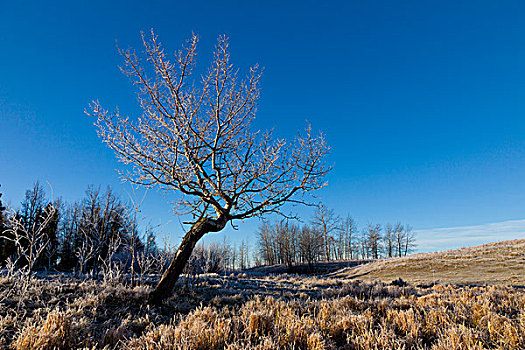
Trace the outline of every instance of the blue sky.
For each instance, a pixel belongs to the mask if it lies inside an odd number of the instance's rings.
[[[153,28],[169,51],[175,51],[193,31],[200,35],[199,63],[205,68],[217,36],[224,33],[230,37],[232,60],[242,70],[257,62],[265,68],[257,127],[264,129],[275,127],[278,136],[291,137],[308,122],[325,133],[332,150],[329,161],[334,164],[327,188],[318,193],[322,201],[342,215],[351,214],[360,225],[401,221],[411,224],[419,233],[422,251],[470,244],[468,229],[453,230],[456,241],[427,242],[442,234],[435,228],[482,227],[478,243],[493,240],[501,226],[486,224],[525,219],[525,4],[521,1],[333,1],[264,1],[178,2],[90,1],[0,1],[0,180],[2,196],[15,207],[35,180],[51,182],[55,195],[71,201],[81,197],[88,184],[110,185],[125,198],[130,185],[122,184],[115,170],[123,167],[98,139],[91,119],[82,113],[92,99],[99,99],[103,105],[137,116],[137,105],[133,88],[117,68],[121,61],[114,45],[139,47],[139,31]],[[176,239],[182,234],[178,219],[170,215],[170,198],[151,191],[144,202],[145,219],[160,224]],[[251,236],[258,222],[252,221],[216,236],[228,235],[232,241]],[[506,233],[505,238],[525,238],[523,222]]]

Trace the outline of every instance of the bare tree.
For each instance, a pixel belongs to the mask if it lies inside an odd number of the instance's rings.
[[[384,241],[385,255],[390,258],[394,256],[395,254],[395,239],[396,241],[395,232],[395,228],[392,224],[388,223],[385,226],[383,239]]]
[[[246,268],[249,268],[251,265],[250,247],[250,245],[249,240],[247,237],[245,244],[245,251],[244,256],[245,254],[245,260]]]
[[[405,242],[405,230],[404,226],[400,223],[397,223],[394,228],[395,244],[396,249],[397,253],[397,256],[401,257],[403,254]]]
[[[231,248],[231,270],[234,271],[236,270],[236,258],[237,256],[236,251],[236,247],[234,244]]]
[[[76,249],[75,254],[76,255],[80,274],[83,277],[86,271],[87,262],[93,258],[95,252],[93,243],[89,234],[85,231],[80,231],[82,239]]]
[[[29,226],[21,220],[19,215],[13,211],[9,215],[7,220],[8,224],[8,229],[4,232],[8,235],[2,237],[15,243],[18,256],[24,258],[26,263],[26,268],[27,278],[30,279],[34,267],[37,261],[44,251],[49,243],[49,239],[45,233],[45,229],[55,216],[57,210],[50,204],[43,209],[43,212],[38,214],[38,218],[33,220]]]
[[[366,230],[366,236],[367,244],[370,255],[373,259],[379,259],[379,254],[381,247],[382,238],[381,233],[381,225],[377,224],[375,225],[369,224]]]
[[[153,254],[149,253],[145,250],[143,251],[138,253],[136,258],[137,264],[139,268],[139,281],[142,285],[145,276],[153,271],[154,266],[156,261]]]
[[[239,252],[239,259],[240,269],[243,270],[246,268],[246,263],[245,248],[245,244],[244,239],[242,239],[240,244],[238,252]]]
[[[344,252],[343,255],[343,259],[347,260],[357,258],[356,245],[357,240],[355,236],[357,231],[357,226],[355,222],[351,216],[347,214],[347,217],[342,221],[341,226],[340,243]]]
[[[61,235],[59,257],[60,261],[58,265],[60,269],[67,269],[65,270],[73,269],[77,263],[76,252],[80,246],[82,241],[81,233],[78,228],[79,222],[79,203],[73,203],[75,204],[65,206],[60,224]]]
[[[416,246],[415,239],[415,232],[412,231],[412,227],[409,225],[405,225],[404,228],[404,251],[403,251],[405,256],[414,250]]]
[[[307,262],[310,268],[312,267],[313,263],[319,260],[322,255],[323,251],[323,237],[321,233],[312,225],[304,225],[298,233],[298,242],[299,252],[300,258],[302,262]]]
[[[257,244],[258,246],[260,256],[259,260],[264,261],[267,265],[279,264],[286,264],[289,268],[298,260],[300,250],[298,246],[298,242],[300,229],[299,225],[295,224],[289,220],[285,219],[274,222],[263,221],[259,227]]]
[[[224,236],[223,239],[222,245],[223,259],[222,264],[223,262],[223,266],[222,268],[223,272],[225,272],[229,269],[231,269],[232,251],[231,245],[227,242],[226,236]]]
[[[276,222],[273,226],[275,245],[278,255],[279,263],[284,264],[291,268],[296,259],[296,246],[298,233],[299,229],[297,225],[293,223],[288,220],[281,220],[280,222]]]
[[[273,231],[272,230],[272,226],[271,222],[265,220],[260,223],[257,233],[258,239],[259,254],[266,265],[274,265],[276,262],[276,254],[274,250],[273,239],[272,235]]]
[[[333,256],[334,258],[335,239],[333,235],[339,227],[339,217],[336,216],[334,211],[327,209],[324,205],[320,204],[318,208],[314,215],[313,224],[316,228],[321,234],[323,238],[324,251],[324,255],[325,260],[330,261]]]
[[[168,58],[157,37],[152,32],[151,39],[142,36],[146,60],[142,61],[133,49],[119,50],[125,62],[122,70],[139,89],[138,97],[143,111],[142,116],[135,121],[116,112],[110,113],[95,102],[91,105],[89,114],[97,117],[98,134],[107,145],[115,151],[120,161],[132,165],[132,170],[124,175],[127,180],[148,187],[158,186],[179,195],[174,209],[179,213],[191,213],[193,217],[173,260],[149,298],[150,302],[158,303],[170,296],[174,285],[197,243],[206,233],[220,231],[230,222],[279,211],[280,206],[288,202],[306,203],[307,199],[303,195],[325,186],[324,177],[329,169],[324,163],[328,148],[322,135],[314,136],[309,125],[305,134],[290,142],[273,139],[271,132],[261,133],[251,129],[259,97],[261,70],[256,66],[251,68],[245,81],[238,78],[238,71],[231,65],[228,39],[223,36],[219,37],[212,62],[206,74],[202,76],[200,87],[190,81],[195,64],[198,37],[194,34],[184,48],[176,53],[173,62]]]
[[[120,264],[112,260],[114,256],[122,245],[122,239],[120,235],[111,236],[107,245],[107,252],[103,258],[101,256],[100,258],[102,265],[102,272],[104,283],[117,281],[121,278],[122,272],[122,268]],[[134,286],[134,282],[132,279],[132,286]],[[134,277],[132,274],[132,278]]]
[[[98,278],[100,265],[104,263],[108,254],[111,242],[118,236],[124,234],[130,221],[127,217],[126,213],[126,209],[118,197],[115,196],[109,187],[107,189],[105,193],[101,193],[100,187],[89,186],[86,192],[86,197],[83,201],[80,209],[78,229],[84,237],[84,242],[76,249],[83,251],[79,254],[83,254],[92,249],[91,258],[85,261],[84,268],[91,267],[93,271],[94,276]],[[85,247],[85,241],[93,246],[91,247]]]

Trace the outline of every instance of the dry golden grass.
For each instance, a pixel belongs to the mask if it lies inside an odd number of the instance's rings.
[[[354,283],[342,287],[343,296],[329,299],[295,299],[287,301],[269,297],[257,297],[236,307],[200,307],[182,319],[176,318],[170,323],[153,328],[141,336],[125,343],[126,348],[135,349],[335,349],[483,349],[491,348],[504,349],[523,349],[525,345],[525,295],[511,288],[499,287],[470,287],[436,286],[425,291],[407,287],[403,288],[383,285]]]
[[[434,350],[457,349],[525,349],[525,289],[493,285],[475,286],[446,284],[394,285],[376,281],[372,282],[344,279],[335,276],[311,277],[280,275],[264,277],[244,274],[226,276],[202,275],[188,286],[184,280],[177,287],[175,296],[161,307],[151,307],[144,304],[150,286],[132,287],[108,285],[98,281],[84,281],[68,278],[35,279],[26,288],[15,278],[0,278],[0,348],[11,349],[239,349],[362,349],[427,349]],[[438,254],[424,254],[404,259],[396,259],[396,264],[412,262],[415,275],[424,271],[423,266],[433,256],[441,266],[454,266],[449,262],[493,259],[493,266],[510,266],[520,273],[515,261],[500,261],[501,257],[522,259],[524,239]],[[501,282],[516,284],[512,276],[506,279],[501,276]],[[406,275],[384,273],[392,279]],[[475,276],[478,283],[483,276],[493,276],[488,274]],[[349,271],[340,271],[341,277],[347,277]],[[433,281],[420,278],[418,282]]]
[[[343,282],[329,278],[278,276],[262,278],[229,278],[212,276],[203,278],[189,290],[180,284],[175,296],[163,307],[148,307],[143,304],[147,290],[143,287],[131,288],[107,286],[95,281],[55,280],[35,280],[17,314],[17,295],[9,292],[12,285],[7,282],[0,286],[0,336],[2,347],[14,349],[71,349],[75,348],[172,349],[464,349],[525,349],[525,292],[519,289],[501,286],[470,287],[466,286],[438,285],[428,288],[409,286],[401,287],[378,282],[372,283],[356,281]]]
[[[335,278],[352,279],[391,281],[400,277],[404,280],[413,283],[441,283],[489,285],[512,285],[525,286],[525,239],[519,239],[442,252],[430,253],[422,253],[400,258],[394,258],[377,261],[353,268],[343,269],[331,275]]]
[[[74,339],[72,338],[73,332],[69,318],[64,312],[51,311],[46,317],[46,319],[36,323],[32,322],[25,327],[20,333],[13,345],[14,348],[19,349],[65,349],[73,347],[75,343]]]

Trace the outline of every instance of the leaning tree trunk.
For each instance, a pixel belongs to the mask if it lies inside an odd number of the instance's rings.
[[[159,304],[171,296],[174,286],[187,263],[197,242],[207,233],[212,232],[217,232],[223,229],[226,225],[228,219],[220,217],[222,218],[216,219],[204,218],[196,222],[185,235],[174,257],[155,288],[149,295],[149,302],[153,304]]]

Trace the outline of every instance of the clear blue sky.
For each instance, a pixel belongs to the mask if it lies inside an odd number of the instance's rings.
[[[359,223],[399,221],[409,223],[427,236],[437,227],[473,226],[525,218],[525,3],[521,1],[263,1],[182,2],[178,1],[0,1],[0,193],[15,207],[35,180],[52,183],[55,195],[70,201],[80,198],[88,184],[110,185],[125,197],[130,185],[122,184],[115,170],[123,167],[97,137],[91,119],[82,113],[92,99],[99,99],[105,106],[136,114],[137,106],[133,88],[117,68],[121,60],[114,45],[139,47],[139,31],[153,28],[170,52],[176,50],[193,31],[200,35],[200,64],[205,67],[217,35],[225,33],[231,37],[232,59],[242,70],[256,62],[265,67],[257,126],[264,129],[274,127],[280,136],[292,137],[307,121],[325,133],[333,150],[329,161],[335,165],[327,188],[319,193],[321,200],[342,215],[351,214]],[[144,214],[154,223],[162,222],[175,238],[181,236],[179,222],[169,214],[169,198],[150,192],[144,204]],[[257,222],[243,224],[237,232],[228,231],[233,241],[251,235]]]

